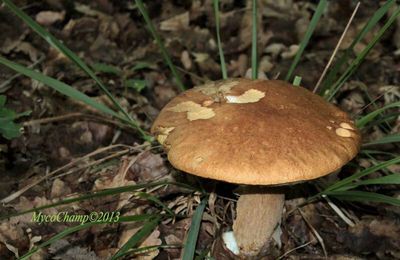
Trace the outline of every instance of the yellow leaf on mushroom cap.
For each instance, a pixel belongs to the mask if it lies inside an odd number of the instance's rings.
[[[257,102],[266,95],[265,94],[265,93],[261,91],[255,89],[251,89],[249,90],[248,90],[241,95],[239,96],[225,96],[226,100],[227,98],[227,103],[252,103]]]
[[[187,112],[187,118],[191,121],[201,119],[208,119],[214,116],[215,115],[214,111],[210,108],[204,107],[199,104],[195,103],[191,101],[187,101],[178,104],[175,106],[171,108],[169,108],[170,111],[177,112]]]

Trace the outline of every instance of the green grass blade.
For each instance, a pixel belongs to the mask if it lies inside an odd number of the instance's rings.
[[[97,102],[93,99],[81,92],[62,82],[50,77],[44,75],[31,69],[29,69],[16,63],[10,61],[0,56],[0,64],[2,64],[13,70],[26,76],[41,82],[46,85],[63,94],[69,97],[82,102],[104,113],[114,117],[120,118],[122,117],[106,106],[102,104]]]
[[[358,186],[365,185],[376,185],[387,184],[387,185],[391,184],[396,185],[400,184],[400,174],[396,173],[398,174],[393,174],[377,178],[376,178],[365,180],[360,181],[356,183]]]
[[[162,202],[156,197],[150,194],[143,192],[139,192],[137,195],[140,197],[152,202],[153,202],[158,205],[162,207],[170,216],[176,216],[176,215],[167,205]]]
[[[154,65],[154,64],[151,63],[146,61],[140,61],[136,62],[135,66],[130,69],[133,71],[139,71],[145,69],[152,69]]]
[[[392,153],[383,151],[376,150],[372,150],[362,149],[361,151],[360,149],[360,154],[372,154],[385,155],[389,156],[394,157],[400,156],[399,154]]]
[[[373,165],[378,165],[380,163],[374,156],[370,154],[366,154],[366,156],[370,161]],[[385,168],[384,168],[380,170],[382,171],[382,172],[387,175],[394,173],[389,170],[391,169]]]
[[[384,107],[377,109],[370,113],[356,120],[356,125],[358,128],[362,128],[369,123],[377,116],[382,113],[391,108],[400,107],[400,101],[398,102],[391,103],[389,104],[384,106]]]
[[[81,230],[89,228],[95,225],[105,224],[110,222],[89,222],[87,223],[67,228],[56,235],[52,237],[46,241],[33,248],[28,252],[26,254],[19,258],[20,260],[27,259],[28,259],[35,253],[40,249],[46,247],[63,238],[69,235],[77,232]],[[127,216],[123,216],[119,218],[118,222],[144,221],[155,215],[142,214],[144,215]]]
[[[162,217],[155,217],[149,221],[137,232],[123,245],[111,259],[112,260],[113,260],[117,259],[126,254],[127,251],[136,245],[150,235],[157,226],[161,218]]]
[[[294,71],[311,37],[314,31],[327,4],[327,0],[320,0],[315,12],[306,31],[305,35],[300,44],[299,49],[293,61],[285,78],[285,81],[290,81],[292,74]]]
[[[216,25],[217,42],[218,46],[219,53],[221,66],[222,75],[223,79],[227,79],[227,72],[224,55],[221,43],[220,32],[220,20],[219,15],[220,17],[219,8],[219,0],[213,0],[214,13]]]
[[[8,98],[4,95],[0,95],[0,107],[4,107],[6,103],[7,99]]]
[[[368,88],[366,87],[362,87],[361,89],[364,93],[366,96],[368,100],[368,104],[363,108],[365,108],[369,106],[372,106],[372,109],[373,111],[380,108],[382,107],[378,104],[377,105],[377,100],[379,99],[371,97],[370,93],[368,92]],[[382,125],[381,126],[385,133],[390,133],[390,129],[392,128],[388,122],[384,120]],[[382,120],[383,115],[378,115],[378,116],[374,121]]]
[[[325,189],[321,194],[336,190],[347,185],[352,185],[352,182],[360,178],[375,172],[379,170],[387,168],[389,166],[394,165],[400,163],[400,157],[396,157],[396,158],[386,161],[370,167],[352,175],[333,184]]]
[[[123,73],[122,70],[115,66],[103,63],[95,63],[91,65],[92,69],[96,72],[111,74],[113,74],[117,76],[122,76]]]
[[[126,118],[129,121],[133,121],[129,115],[121,106],[101,81],[89,67],[73,52],[58,40],[45,29],[37,23],[9,0],[3,0],[3,3],[15,14],[19,17],[33,30],[53,47],[62,53],[67,57],[79,67],[89,76],[96,82],[101,89],[118,109]]]
[[[389,0],[379,8],[369,20],[360,32],[354,39],[349,47],[349,49],[353,50],[354,48],[374,26],[383,18],[393,4],[394,4],[395,0]]]
[[[190,227],[186,240],[184,248],[183,256],[182,260],[190,260],[194,259],[194,256],[199,232],[203,213],[207,203],[208,199],[209,198],[205,197],[198,206],[192,218],[191,226]]]
[[[172,245],[162,244],[160,245],[147,246],[143,247],[130,249],[130,250],[121,255],[121,257],[127,255],[132,255],[136,254],[136,255],[145,253],[153,250],[164,249],[175,249],[183,247],[180,245]]]
[[[37,80],[59,92],[69,97],[82,102],[106,114],[117,118],[129,124],[135,128],[142,136],[146,140],[151,140],[151,136],[147,135],[145,131],[141,129],[138,123],[134,121],[129,121],[124,117],[112,110],[106,106],[96,101],[83,93],[60,81],[50,77],[44,75],[31,69],[27,68],[16,63],[10,61],[0,56],[0,63],[15,71],[33,79]]]
[[[364,37],[368,33],[384,16],[395,1],[394,0],[390,0],[380,7],[368,21],[361,31],[357,34],[348,48],[346,49],[344,53],[338,60],[334,65],[328,74],[319,92],[324,93],[326,89],[333,85],[334,81],[342,66],[348,61],[349,57],[352,52],[354,48]]]
[[[396,206],[400,206],[400,199],[399,199],[381,194],[371,192],[357,191],[333,191],[325,194],[325,195],[332,196],[340,200],[354,201],[359,202],[363,202],[367,201],[374,202],[384,203]]]
[[[392,143],[400,142],[400,134],[393,134],[391,135],[387,135],[377,140],[373,141],[363,144],[364,148],[366,146],[376,145]]]
[[[81,225],[73,226],[75,227],[68,228],[59,233],[48,240],[31,249],[31,250],[24,255],[19,258],[20,260],[27,259],[28,259],[35,253],[40,249],[46,247],[59,240],[71,234],[79,231],[85,229],[89,228],[97,224],[99,224],[95,222],[91,222]]]
[[[210,256],[210,252],[211,248],[207,248],[205,249],[199,250],[196,252],[196,256],[195,256],[194,260],[218,260],[214,258],[215,257]]]
[[[292,84],[295,86],[300,86],[302,79],[303,78],[299,76],[295,76],[295,77]]]
[[[391,128],[390,123],[395,123],[400,114],[400,112],[396,112],[398,113],[388,113],[384,115],[383,115],[369,123],[368,126],[365,126],[364,129],[368,129],[374,126],[377,126],[384,127],[385,131],[389,126],[389,128],[388,133],[392,127]]]
[[[358,181],[351,185],[345,186],[339,189],[336,190],[338,191],[343,191],[353,189],[360,186],[367,185],[396,185],[400,184],[400,174],[392,174],[386,176],[370,179]]]
[[[337,92],[341,87],[354,73],[358,67],[364,60],[370,51],[379,41],[388,28],[395,22],[397,17],[400,13],[400,8],[397,8],[395,11],[375,36],[368,44],[363,50],[353,61],[350,65],[338,80],[331,86],[329,90],[324,93],[324,97],[329,101],[334,97]]]
[[[137,6],[146,23],[148,28],[159,47],[165,61],[169,67],[175,79],[176,83],[181,91],[185,91],[185,88],[179,75],[173,63],[172,62],[170,57],[160,37],[156,31],[156,30],[148,14],[146,9],[143,4],[143,0],[135,0]]]
[[[252,3],[252,55],[251,61],[252,63],[252,78],[253,80],[257,79],[258,75],[258,71],[257,54],[257,22],[257,0],[253,0]]]

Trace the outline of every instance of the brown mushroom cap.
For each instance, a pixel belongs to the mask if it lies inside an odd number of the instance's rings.
[[[357,154],[360,143],[360,134],[347,114],[318,96],[301,87],[297,87],[281,81],[269,80],[230,79],[211,83],[188,90],[176,97],[165,106],[153,124],[151,131],[168,152],[168,158],[173,166],[183,171],[199,176],[233,183],[261,185],[290,183],[314,179],[328,174],[340,168]]]

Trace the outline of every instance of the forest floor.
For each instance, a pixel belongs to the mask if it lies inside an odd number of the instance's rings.
[[[30,115],[19,120],[24,126],[24,134],[11,140],[0,139],[0,200],[32,184],[31,188],[0,206],[1,215],[40,206],[77,194],[168,178],[176,178],[194,184],[199,181],[172,168],[162,150],[143,143],[139,135],[132,129],[122,128],[118,122],[108,118],[81,103],[61,95],[37,81],[21,76],[0,65],[0,94],[7,96],[7,107],[19,112],[32,111]],[[162,107],[179,92],[171,74],[133,1],[98,0],[94,1],[19,1],[16,4],[92,66],[123,107],[148,130]],[[294,185],[286,202],[280,238],[272,241],[267,259],[352,259],[400,259],[400,209],[393,206],[374,203],[346,203],[335,201],[350,219],[347,224],[325,200],[305,205],[299,210],[293,210],[317,191],[313,184]],[[209,80],[222,79],[215,33],[215,19],[211,1],[182,1],[147,1],[148,11],[187,87],[199,85]],[[333,102],[353,117],[370,109],[369,98],[376,99],[379,107],[400,99],[400,18],[372,51],[353,77],[341,89]],[[4,6],[0,4],[0,54],[15,62],[26,65],[62,81],[108,105],[108,101],[93,81],[64,56],[50,46]],[[313,13],[315,1],[265,1],[260,1],[258,46],[261,71],[270,79],[286,74]],[[111,224],[95,226],[68,236],[38,251],[31,259],[106,259],[113,255],[141,226],[141,222],[133,224]],[[302,77],[302,86],[312,89],[319,78],[355,6],[354,1],[330,1],[295,73]],[[245,77],[251,65],[251,13],[245,1],[221,0],[221,33],[229,77]],[[186,217],[163,221],[140,246],[159,245],[182,245],[191,221],[191,217],[200,201],[199,194],[180,188],[171,187],[151,191],[176,213]],[[0,259],[9,259],[22,255],[35,245],[42,243],[73,224],[69,223],[34,223],[30,213],[0,222]],[[235,195],[231,192],[236,186],[217,183],[215,189],[217,196],[211,196],[203,217],[197,246],[198,252],[210,250],[218,236],[233,224]],[[121,195],[75,203],[64,208],[53,208],[42,211],[51,214],[64,211],[78,213],[119,211],[123,214],[140,214],[154,211],[157,206],[128,193]],[[347,47],[356,34],[379,6],[379,1],[363,1],[340,49]],[[138,259],[179,259],[182,248],[160,248],[149,253],[135,256]],[[372,186],[373,192],[389,192],[399,199],[398,186]],[[383,134],[379,128],[372,128],[363,134],[363,140],[373,140]],[[364,47],[378,30],[374,30],[355,48],[356,52]],[[365,166],[373,165],[374,161],[367,158],[358,158],[352,162]],[[392,152],[399,148],[393,145],[379,146],[380,151]],[[392,131],[399,132],[400,124],[398,119]],[[392,166],[390,171],[400,173],[400,166]],[[342,175],[325,178],[332,182]],[[350,173],[345,168],[341,174]]]

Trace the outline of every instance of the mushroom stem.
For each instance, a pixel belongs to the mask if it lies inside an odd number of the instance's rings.
[[[281,219],[284,202],[284,194],[279,192],[277,193],[273,190],[269,188],[253,186],[246,186],[237,203],[236,218],[233,224],[233,232],[240,251],[240,255],[246,257],[256,256],[264,253],[268,247],[270,239],[276,227]]]

